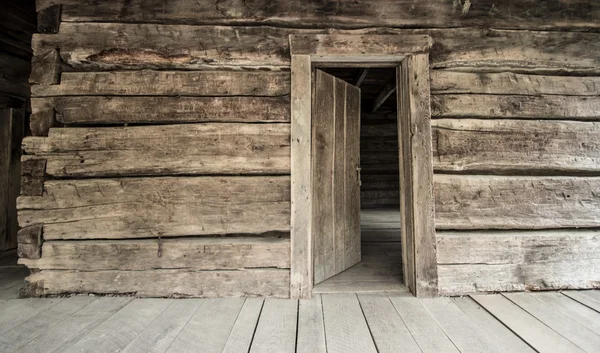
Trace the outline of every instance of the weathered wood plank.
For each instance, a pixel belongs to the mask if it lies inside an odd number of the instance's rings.
[[[576,301],[590,308],[591,308],[600,313],[600,296],[597,291],[569,291],[567,292],[563,292],[563,294]]]
[[[325,336],[325,331],[323,317],[323,312],[321,296],[317,295],[310,299],[302,299],[299,301],[298,316],[297,340],[296,347],[296,353],[326,353],[327,351]]]
[[[280,69],[291,66],[288,46],[290,34],[309,34],[332,33],[326,30],[295,29],[251,26],[247,27],[235,27],[101,23],[62,23],[59,35],[37,34],[33,36],[32,45],[36,56],[50,49],[59,48],[61,56],[66,63],[80,70],[91,70],[143,68],[171,68],[202,69],[218,67]],[[540,32],[463,28],[449,29],[413,30],[386,28],[373,28],[351,31],[335,31],[340,34],[355,34],[430,35],[436,44],[431,49],[431,68],[449,68],[505,72],[509,68],[516,71],[557,72],[600,73],[599,60],[594,53],[600,49],[600,34],[576,32]]]
[[[23,149],[26,153],[44,157],[47,161],[46,168],[46,175],[59,177],[138,176],[172,175],[177,174],[191,175],[206,174],[214,175],[223,174],[290,174],[290,126],[286,124],[264,124],[208,123],[204,124],[141,126],[118,128],[63,128],[51,129],[48,137],[28,137],[23,140]]]
[[[437,70],[432,70],[431,75],[431,90],[433,94],[486,94],[509,95],[555,95],[578,96],[597,96],[600,89],[600,77],[578,77],[519,74],[510,72],[492,73],[474,73]]]
[[[99,95],[130,95],[135,96],[139,95],[186,96],[282,96],[290,93],[290,74],[285,72],[259,72],[225,71],[206,72],[190,71],[161,71],[144,70],[140,71],[88,72],[66,72],[61,75],[60,84],[52,85],[32,85],[32,97]]]
[[[18,201],[20,226],[24,227],[36,223],[44,223],[44,239],[139,238],[163,236],[182,236],[212,234],[247,234],[274,231],[288,232],[290,213],[289,177],[279,176],[255,177],[186,177],[102,179],[46,181],[44,196],[21,196]]]
[[[384,25],[402,27],[434,27],[485,26],[507,28],[521,28],[532,29],[553,28],[572,29],[597,28],[600,10],[595,2],[586,0],[570,1],[563,0],[550,4],[529,0],[516,3],[510,2],[496,2],[488,0],[462,4],[447,0],[433,3],[425,2],[379,0],[366,3],[357,3],[350,1],[307,3],[299,0],[282,2],[254,1],[250,3],[220,3],[215,6],[207,1],[176,0],[165,4],[149,4],[139,0],[133,1],[118,0],[108,3],[91,1],[59,0],[38,0],[38,8],[42,8],[55,4],[64,4],[63,20],[72,22],[103,21],[187,23],[203,24],[258,23],[277,25],[321,27],[359,27]]]
[[[541,177],[519,176],[477,176],[435,174],[436,229],[530,229],[599,227],[600,221],[597,216],[600,208],[596,191],[600,186],[600,178],[592,177]]]
[[[359,295],[360,304],[379,353],[411,353],[409,352],[421,353],[421,350],[400,316],[387,296],[379,296]]]
[[[159,316],[122,350],[123,353],[146,353],[150,352],[157,353],[164,353],[176,338],[189,320],[195,313],[204,300],[201,299],[189,299],[185,300],[174,300]]]
[[[544,302],[537,299],[536,296],[528,293],[505,293],[504,296],[543,323],[568,340],[573,343],[578,347],[587,352],[592,352],[600,346],[600,336],[574,320],[556,310],[551,306]]]
[[[536,293],[534,297],[557,312],[559,312],[576,321],[598,335],[600,335],[600,312],[583,303],[577,301],[563,294],[581,293],[584,295],[593,291],[585,291],[577,292],[570,291],[561,293],[551,292]]]
[[[64,124],[88,125],[105,124],[154,123],[228,122],[290,122],[290,106],[289,97],[149,97],[90,97],[71,97],[35,98],[31,100],[33,114],[50,109],[57,112],[56,120]]]
[[[432,116],[437,117],[463,118],[467,117],[476,118],[530,118],[596,120],[600,119],[600,97],[547,95],[537,96],[505,95],[463,94],[455,95],[446,94],[433,96],[432,103]]]
[[[338,353],[354,351],[368,353],[377,351],[366,321],[361,309],[359,301],[355,294],[345,294],[335,295],[331,294],[322,296],[325,333],[328,352],[334,353]]]
[[[290,250],[288,238],[265,237],[239,238],[235,236],[225,238],[189,238],[167,239],[159,241],[148,239],[119,241],[118,240],[64,241],[46,241],[42,248],[43,257],[35,262],[23,259],[19,262],[31,268],[67,270],[72,269],[84,271],[107,270],[143,270],[179,268],[183,269],[206,270],[253,268],[290,268]]]
[[[525,291],[599,288],[600,260],[593,260],[566,259],[561,261],[540,263],[510,264],[479,264],[439,265],[438,271],[439,275],[440,293],[447,295],[461,295],[480,292]]]
[[[249,353],[291,353],[295,352],[298,314],[298,300],[291,300],[266,299],[264,304]]]
[[[411,54],[428,52],[433,43],[431,38],[426,35],[400,35],[396,36],[376,35],[360,36],[340,34],[314,34],[312,35],[304,34],[291,35],[290,42],[290,51],[291,55],[313,55],[318,56],[354,56],[358,53],[375,56],[386,55],[392,56],[404,54]]]
[[[73,345],[63,350],[66,353],[103,352],[121,352],[132,341],[172,303],[173,299],[135,299],[112,316],[92,330],[80,339]]]
[[[599,172],[598,156],[600,152],[600,123],[588,122],[501,120],[459,119],[440,119],[432,121],[434,170],[439,171],[468,172],[523,173],[539,172],[548,173],[554,172],[583,173]]]
[[[500,295],[478,295],[471,297],[505,325],[523,339],[538,352],[553,352],[557,351],[564,352],[585,352],[531,315]]]
[[[15,301],[5,308],[4,308],[0,317],[0,334],[11,331],[13,328],[18,326],[64,300],[64,298],[54,298],[52,299],[40,299],[42,300],[27,299],[20,301]]]
[[[125,271],[106,271],[86,272],[45,270],[32,275],[27,279],[33,287],[35,296],[65,293],[133,293],[140,297],[231,297],[252,296],[279,297],[284,298],[289,297],[289,270],[269,269],[255,269],[235,271],[199,271],[177,270]]]
[[[486,264],[490,265],[513,264],[520,264],[527,265],[537,263],[541,264],[545,263],[567,261],[571,259],[594,262],[600,262],[600,232],[593,230],[588,231],[582,230],[543,230],[539,231],[485,231],[459,232],[443,231],[437,233],[438,263],[443,265],[462,264]]]
[[[254,298],[246,298],[228,338],[222,353],[228,353],[249,352],[259,318],[261,314],[264,302],[264,299]]]

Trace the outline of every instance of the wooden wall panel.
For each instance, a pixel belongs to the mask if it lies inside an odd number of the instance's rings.
[[[30,294],[35,296],[68,293],[100,293],[104,294],[119,293],[126,293],[141,297],[233,297],[256,296],[289,298],[289,269],[250,269],[234,271],[229,270],[221,271],[164,270],[136,271],[64,271],[44,270],[32,275],[27,278]]]
[[[309,2],[300,0],[274,1],[261,0],[220,2],[216,4],[209,1],[176,0],[165,3],[157,3],[138,0],[133,1],[117,0],[99,2],[90,0],[81,1],[73,0],[38,0],[38,10],[56,4],[63,4],[63,21],[142,22],[207,24],[256,23],[290,26],[333,27],[358,27],[387,25],[401,27],[443,27],[484,26],[510,28],[543,29],[551,28],[572,29],[597,29],[600,18],[600,6],[592,0],[585,0],[545,2],[530,0],[515,2],[500,2],[489,0],[462,3],[450,0],[415,2],[411,0],[379,0],[367,2],[355,2],[350,0]]]
[[[163,240],[159,243],[158,239],[122,240],[58,241],[46,241],[42,248],[43,258],[39,260],[19,260],[31,268],[59,270],[77,269],[83,271],[114,270],[133,270],[138,271],[158,269],[233,270],[248,268],[290,268],[290,247],[288,233],[280,233],[286,237],[238,237],[180,238]]]
[[[512,174],[537,172],[544,174],[561,172],[573,175],[584,173],[600,173],[600,123],[594,122],[530,120],[439,119],[432,121],[433,138],[434,170],[444,172],[468,172],[474,174],[478,172]]]
[[[75,177],[165,175],[183,174],[187,175],[210,174],[290,174],[290,124],[244,124],[209,123],[203,124],[144,126],[117,128],[52,128],[48,137],[28,137],[23,142],[24,151],[47,159],[46,174],[55,177]]]
[[[65,63],[79,70],[91,70],[145,68],[176,68],[193,69],[226,67],[275,69],[290,68],[289,34],[312,34],[329,32],[325,30],[294,29],[267,27],[235,27],[102,23],[62,23],[59,35],[38,34],[34,36],[32,44],[36,55],[58,48]],[[454,29],[409,30],[405,29],[379,28],[372,29],[337,31],[344,34],[405,34],[430,35],[435,43],[431,50],[430,62],[431,68],[452,68],[471,71],[475,70],[504,72],[509,69],[516,71],[557,72],[563,73],[572,72],[589,74],[600,73],[600,60],[595,54],[600,48],[600,34],[576,32],[540,32],[466,28]]]
[[[435,179],[435,217],[437,229],[538,229],[561,228],[592,228],[600,226],[600,201],[597,191],[600,186],[600,177],[557,177],[516,176],[455,175],[436,174]]]
[[[253,177],[170,177],[69,180],[46,181],[43,196],[21,196],[18,201],[20,227],[43,222],[45,240],[62,239],[104,239],[185,236],[219,234],[254,234],[276,231],[288,232],[290,219],[290,178],[286,176]]]
[[[251,123],[256,122],[290,122],[290,105],[289,96],[273,97],[133,97],[110,97],[82,96],[76,97],[32,98],[32,111],[33,115],[49,110],[56,112],[56,120],[61,124],[90,125],[140,123],[149,124],[174,123],[225,122]]]

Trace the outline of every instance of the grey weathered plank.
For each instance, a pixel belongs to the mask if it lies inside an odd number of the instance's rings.
[[[325,337],[325,332],[323,314],[322,300],[320,295],[316,295],[311,299],[299,299],[297,338],[296,349],[296,353],[326,353],[327,349]]]
[[[251,344],[253,340],[258,321],[263,308],[264,300],[257,298],[246,298],[242,307],[237,317],[234,325],[228,338],[222,353],[226,353],[249,352]]]
[[[124,95],[135,96],[139,95],[180,96],[280,96],[290,94],[290,74],[283,72],[254,72],[232,71],[203,72],[191,71],[160,71],[144,70],[142,71],[84,72],[67,72],[62,74],[60,84],[56,85],[32,85],[32,97],[99,95],[113,96]]]
[[[447,94],[464,94],[517,95],[535,96],[546,95],[596,96],[600,86],[600,77],[587,77],[559,76],[528,74],[521,74],[509,72],[491,73],[475,73],[439,70],[432,70],[431,75],[431,90],[434,95]]]
[[[211,353],[221,353],[224,347],[244,302],[244,298],[224,298],[220,299],[215,299],[205,300],[185,326],[167,351],[172,352],[193,351]]]
[[[419,346],[423,353],[448,352],[460,353],[454,345],[434,319],[426,310],[418,299],[414,298],[389,297],[392,303],[409,330],[412,336]]]
[[[600,142],[600,124],[595,122],[555,121],[545,121],[458,119],[440,119],[432,121],[434,167],[436,171],[468,172],[472,173],[483,172],[509,173],[546,172],[589,173],[600,170],[597,161]],[[599,109],[593,114],[600,116]]]
[[[3,309],[2,314],[0,317],[0,334],[7,332],[48,309],[64,300],[63,298],[54,298],[52,299],[27,299],[15,301],[9,301],[9,305]]]
[[[295,352],[298,312],[298,300],[266,299],[258,323],[250,351],[250,353],[291,353]]]
[[[81,96],[74,97],[35,98],[31,100],[33,117],[47,110],[51,110],[56,113],[56,121],[65,124],[89,125],[102,124],[153,123],[224,122],[290,122],[290,106],[289,97],[155,97],[110,97]]]
[[[505,352],[504,348],[496,346],[493,342],[489,340],[482,328],[473,321],[468,315],[463,312],[448,298],[437,298],[433,299],[423,299],[421,303],[444,331],[461,353],[478,352]]]
[[[70,316],[83,308],[93,302],[97,298],[91,297],[78,296],[63,300],[44,311],[43,311],[9,330],[10,331],[3,332],[0,338],[0,351],[11,352],[26,344],[30,341],[43,334],[47,330],[55,326],[64,324],[65,320],[69,320]]]
[[[467,297],[460,298],[451,298],[452,302],[461,309],[464,313],[468,315],[473,324],[479,328],[487,338],[490,344],[503,352],[510,353],[531,353],[536,352],[522,340],[475,302],[471,299]]]
[[[91,177],[161,175],[173,175],[266,174],[290,174],[290,126],[286,124],[249,124],[227,123],[207,123],[200,124],[143,126],[112,128],[55,128],[50,130],[48,137],[26,137],[22,145],[25,152],[46,158],[46,175],[58,177]]]
[[[44,270],[27,278],[35,285],[43,283],[43,286],[35,286],[34,295],[58,294],[66,292],[79,293],[134,293],[140,297],[160,297],[181,296],[204,297],[230,297],[253,296],[278,297],[289,297],[289,270],[281,269],[253,269],[234,271],[229,270],[219,271],[197,271],[181,269],[182,270],[117,271],[104,271],[84,272],[57,270]]]
[[[429,51],[432,44],[431,38],[426,35],[410,35],[412,34],[394,36],[378,35],[361,36],[341,34],[297,34],[290,37],[290,53],[293,55],[313,55],[317,61],[320,56],[333,56],[331,57],[354,55],[358,53],[366,54],[372,57],[381,55],[398,56],[405,54],[423,53]]]
[[[290,178],[286,176],[255,176],[249,177],[172,177],[105,179],[63,180],[45,182],[43,196],[21,196],[18,201],[20,227],[44,222],[44,239],[145,238],[152,236],[184,236],[210,234],[254,234],[272,231],[289,232],[290,212]]]
[[[512,331],[524,340],[531,346],[539,352],[585,352],[568,340],[507,299],[500,295],[477,295],[471,297],[499,320]]]
[[[435,183],[435,221],[437,229],[530,229],[592,227],[600,226],[600,220],[597,216],[600,204],[594,201],[599,198],[595,191],[600,185],[600,178],[592,177],[554,177],[447,175],[436,174],[434,179]]]
[[[600,335],[600,313],[587,306],[560,293],[552,292],[546,292],[542,293],[536,293],[533,297],[552,309],[565,315],[579,323],[598,335]]]
[[[432,116],[436,117],[463,118],[467,117],[476,118],[520,118],[571,119],[600,120],[600,97],[580,96],[566,96],[552,95],[532,96],[510,95],[466,94],[455,95],[445,94],[433,96],[432,103]]]
[[[120,310],[124,306],[132,300],[131,298],[119,297],[113,297],[109,298],[100,298],[70,316],[63,324],[55,326],[46,330],[40,335],[23,346],[19,348],[19,352],[28,353],[34,353],[42,351],[50,353],[61,351],[75,343],[82,337]]]
[[[291,277],[290,290],[292,299],[309,297],[313,284],[313,245],[312,222],[312,172],[311,159],[312,137],[311,133],[312,129],[311,117],[312,107],[312,77],[310,56],[305,55],[301,56],[293,55],[291,65],[292,84],[291,91],[291,164],[291,208],[290,234],[291,260]]]
[[[203,24],[221,24],[254,22],[264,24],[294,26],[329,27],[352,27],[379,26],[383,23],[390,26],[405,27],[451,27],[484,25],[489,27],[533,29],[557,28],[568,29],[592,29],[598,27],[597,3],[581,0],[573,2],[561,1],[554,4],[539,3],[532,1],[523,1],[518,3],[506,2],[497,3],[489,0],[472,3],[455,3],[451,1],[445,1],[433,3],[423,2],[380,0],[357,4],[349,0],[334,2],[329,1],[310,5],[298,0],[275,3],[264,1],[253,2],[251,7],[236,3],[213,6],[206,1],[175,0],[161,6],[153,3],[149,4],[139,0],[129,2],[121,0],[109,4],[88,0],[84,1],[64,0],[38,0],[38,8],[45,8],[57,3],[63,4],[62,21],[74,22],[105,21],[190,23]],[[330,11],[335,4],[335,12]]]
[[[503,295],[524,310],[565,338],[586,352],[594,352],[600,345],[600,336],[591,330],[580,324],[575,320],[555,309],[550,305],[541,300],[537,299],[535,294],[523,293],[504,293]]]
[[[172,303],[172,299],[135,299],[108,319],[81,338],[73,345],[63,351],[72,353],[79,352],[120,352],[132,341],[155,319]]]
[[[595,310],[600,313],[600,296],[597,291],[577,291],[579,292],[571,291],[563,292],[563,294]]]
[[[360,352],[364,353],[377,352],[376,347],[361,309],[359,301],[355,294],[343,294],[335,295],[331,294],[322,296],[325,334],[327,345],[327,351],[332,353],[353,352]]]
[[[379,353],[393,352],[402,353],[416,352],[420,353],[421,350],[400,316],[387,296],[382,296],[358,295],[362,310],[366,319],[375,344]]]
[[[45,241],[42,249],[44,256],[39,260],[30,260],[20,259],[20,263],[25,264],[30,268],[49,269],[108,270],[140,270],[184,268],[199,270],[207,270],[270,267],[290,268],[289,239],[276,237],[227,237],[225,238],[182,238],[161,240],[161,256],[157,257],[158,240],[151,239],[129,240],[51,241]]]
[[[192,316],[203,302],[203,299],[188,299],[184,300],[175,300],[153,321],[133,340],[121,351],[124,353],[162,353],[166,351],[187,323]]]

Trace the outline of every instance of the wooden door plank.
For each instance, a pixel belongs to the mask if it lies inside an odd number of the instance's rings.
[[[82,337],[113,315],[130,302],[133,299],[125,297],[107,297],[98,299],[72,315],[60,325],[57,325],[45,331],[39,336],[29,342],[20,348],[18,352],[29,353],[35,353],[43,351],[49,353],[62,351],[74,344]]]
[[[10,230],[8,226],[9,201],[10,173],[10,154],[11,148],[10,144],[11,138],[11,113],[12,109],[1,109],[0,112],[0,191],[0,251],[7,250],[8,240]]]
[[[3,334],[8,331],[35,316],[64,300],[63,298],[55,298],[51,299],[26,299],[12,302],[10,306],[5,309],[0,317],[0,334]]]
[[[302,299],[299,301],[297,339],[296,353],[323,353],[327,352],[325,337],[325,332],[323,316],[322,299],[320,295],[316,295],[311,299]]]
[[[437,322],[461,353],[490,352],[504,353],[505,351],[494,344],[486,336],[484,332],[468,315],[463,312],[448,298],[423,299],[421,303]]]
[[[360,221],[361,207],[361,194],[360,177],[357,169],[360,165],[360,146],[361,112],[361,90],[355,87],[346,83],[345,132],[345,163],[346,173],[345,181],[346,185],[344,194],[345,198],[346,212],[346,240],[345,269],[350,267],[361,261],[361,225]]]
[[[202,303],[203,299],[187,299],[185,300],[175,300],[131,342],[124,348],[123,353],[162,353],[166,351]]]
[[[598,335],[600,335],[600,313],[581,303],[559,293],[555,292],[544,292],[532,294],[533,297],[539,300],[552,309],[565,315],[579,323]]]
[[[244,301],[244,298],[223,298],[219,299],[206,299],[198,309],[166,352],[192,352],[221,353],[230,334]]]
[[[359,300],[373,338],[379,353],[385,353],[389,352],[400,353],[421,353],[421,350],[408,329],[406,325],[395,309],[389,298],[385,296],[359,295]]]
[[[250,353],[293,353],[295,349],[297,326],[297,319],[298,301],[294,300],[280,299],[266,299],[260,317],[250,351]]]
[[[570,291],[563,292],[561,293],[593,309],[598,312],[600,312],[600,291]]]
[[[472,298],[506,326],[530,345],[539,352],[585,352],[556,332],[509,300],[500,295],[471,295]]]
[[[346,203],[346,180],[345,157],[347,152],[345,131],[346,127],[345,115],[346,97],[346,83],[342,80],[338,78],[334,78],[333,93],[333,108],[334,110],[332,123],[334,132],[332,161],[333,163],[333,201],[332,205],[333,219],[333,223],[334,269],[333,274],[337,274],[347,268],[346,263],[346,239],[348,235],[346,225],[346,209],[348,205]]]
[[[359,352],[364,353],[378,352],[376,348],[365,318],[362,312],[359,301],[355,294],[341,294],[337,295],[322,295],[325,332],[328,352],[333,353]]]
[[[334,195],[331,185],[334,168],[332,157],[334,152],[334,127],[332,123],[334,119],[333,93],[334,89],[334,77],[317,69],[315,76],[315,96],[313,108],[312,137],[313,136],[312,159],[313,211],[312,215],[313,219],[314,283],[319,283],[335,274],[333,233],[334,235],[332,207]]]
[[[228,353],[247,352],[249,351],[263,306],[264,300],[260,298],[247,298],[245,301],[228,338],[226,344],[222,353]]]
[[[537,299],[535,294],[527,293],[505,293],[504,296],[530,314],[562,336],[580,348],[587,352],[595,352],[600,346],[600,336],[554,308],[541,300]]]
[[[474,301],[471,298],[461,297],[459,298],[452,298],[452,302],[460,308],[463,312],[469,316],[470,320],[482,330],[493,346],[499,348],[506,353],[534,353],[535,351],[516,335],[508,329],[499,321],[491,315]]]
[[[0,351],[7,352],[11,352],[26,344],[56,325],[60,325],[72,315],[86,306],[92,303],[97,298],[86,296],[76,296],[62,301],[24,322],[19,325],[14,326],[11,330],[3,333],[0,337]]]
[[[430,314],[426,310],[418,299],[412,298],[390,297],[391,301],[405,323],[418,345],[424,353],[434,353],[438,352],[459,353],[459,351]]]
[[[173,299],[136,299],[120,310],[114,315],[84,336],[77,343],[63,351],[67,353],[86,352],[117,352],[121,351],[132,341],[158,316],[170,305]]]

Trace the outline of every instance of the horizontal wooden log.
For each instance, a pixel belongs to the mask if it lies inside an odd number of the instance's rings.
[[[521,118],[572,119],[600,120],[600,96],[589,97],[583,96],[565,96],[551,95],[537,96],[503,95],[463,94],[459,95],[436,95],[432,97],[432,117],[461,117],[484,118]]]
[[[38,9],[58,3],[64,4],[63,21],[83,22],[92,21],[106,21],[210,24],[257,23],[292,26],[329,27],[358,27],[387,25],[401,27],[449,27],[472,26],[537,29],[549,28],[574,29],[593,29],[598,28],[600,6],[592,0],[579,0],[573,1],[561,0],[551,3],[528,0],[516,2],[500,2],[489,0],[463,3],[449,0],[438,1],[380,0],[359,3],[349,0],[335,1],[308,2],[299,0],[287,1],[276,1],[256,0],[243,2],[235,1],[214,4],[208,1],[172,0],[167,3],[150,3],[140,0],[131,1],[121,0],[99,2],[90,0],[81,1],[73,0],[38,0]]]
[[[600,231],[592,230],[543,230],[541,231],[489,231],[455,232],[445,231],[437,232],[437,255],[438,263],[444,265],[457,265],[478,264],[489,265],[516,264],[528,265],[533,264],[556,263],[572,260],[590,261],[590,263],[600,261]]]
[[[203,122],[290,122],[290,104],[288,96],[276,97],[95,97],[73,97],[35,98],[31,100],[33,114],[50,109],[57,112],[57,119],[60,123],[80,125],[146,123],[180,123]]]
[[[572,173],[600,173],[600,123],[594,122],[523,120],[440,119],[432,120],[433,153],[434,157],[434,171],[460,171],[506,173],[519,172],[553,173],[558,171]]]
[[[600,195],[597,191],[600,186],[600,177],[553,177],[507,176],[453,175],[436,174],[434,179],[435,211],[435,221],[437,230],[450,229],[533,229],[566,228],[594,228],[600,226]]]
[[[290,124],[242,124],[208,123],[200,124],[92,128],[63,128],[51,129],[48,137],[28,137],[23,140],[22,148],[26,153],[47,158],[46,175],[58,177],[73,177],[167,175],[246,174],[290,174]]]
[[[32,97],[59,96],[97,95],[152,95],[175,96],[275,96],[288,95],[290,91],[290,73],[276,72],[234,72],[230,71],[210,72],[178,71],[157,71],[146,70],[142,71],[86,73],[76,73],[70,72],[62,73],[60,85],[32,85]]]
[[[52,241],[45,242],[42,249],[43,257],[39,260],[20,260],[20,263],[36,269],[78,270],[83,271],[116,270],[188,269],[199,270],[216,270],[252,268],[290,268],[290,247],[289,238],[267,237],[244,238],[240,237],[223,237],[221,238],[183,238],[158,240],[154,239],[128,240]]]
[[[316,55],[315,61],[320,56],[355,56],[359,53],[372,56],[387,55],[391,56],[398,55],[403,55],[428,52],[433,43],[431,37],[424,35],[400,35],[396,36],[376,35],[370,35],[362,36],[338,34],[337,35],[309,34],[299,34],[290,36],[290,51],[291,55]]]
[[[44,240],[67,239],[104,239],[162,237],[220,234],[257,234],[273,231],[289,232],[290,212],[290,178],[286,176],[276,176],[256,177],[172,177],[69,180],[46,181],[44,194],[40,197],[21,196],[18,200],[19,220],[21,228],[36,223],[44,223]]]
[[[600,34],[576,32],[541,32],[497,30],[468,28],[411,30],[387,28],[373,28],[357,30],[317,30],[262,27],[230,27],[142,24],[92,23],[62,23],[60,33],[55,35],[36,34],[32,40],[35,56],[51,49],[60,49],[60,54],[65,63],[79,70],[129,69],[134,68],[171,68],[200,69],[224,67],[238,68],[271,69],[279,70],[290,66],[289,34],[322,34],[326,33],[363,35],[367,34],[416,35],[430,35],[434,41],[430,57],[430,68],[451,68],[503,72],[509,69],[516,71],[557,72],[600,73],[600,60],[595,54],[600,48]]]
[[[100,271],[94,272],[60,271],[46,270],[33,274],[26,279],[33,290],[31,294],[37,296],[70,293],[84,293],[117,294],[127,293],[140,297],[233,297],[256,296],[289,298],[289,270],[283,269],[248,269],[236,271],[199,271],[177,270],[125,271]]]
[[[466,93],[477,94],[522,95],[562,95],[585,96],[598,96],[600,91],[600,77],[577,77],[522,74],[505,72],[501,73],[474,73],[438,70],[430,71],[431,90],[432,94],[462,94]]]

